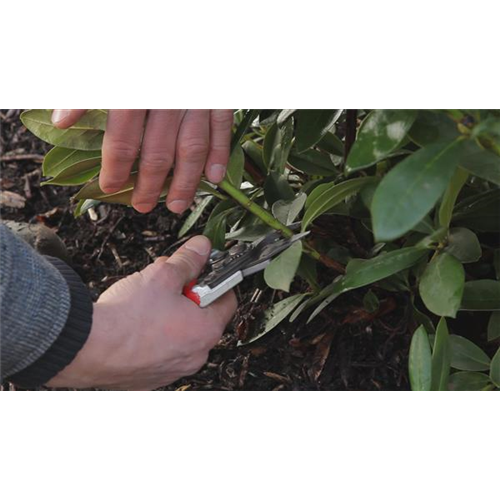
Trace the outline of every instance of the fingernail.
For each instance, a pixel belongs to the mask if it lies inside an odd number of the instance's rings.
[[[105,185],[100,185],[101,190],[105,193],[108,194],[112,194],[117,192],[121,189],[122,185],[115,185],[103,184]]]
[[[193,251],[201,256],[205,256],[208,255],[211,249],[211,244],[209,239],[204,236],[195,236],[186,243],[185,247],[190,250]]]
[[[224,177],[226,172],[226,167],[223,165],[219,164],[215,164],[210,166],[209,165],[207,175],[210,181],[214,183],[218,183],[222,181]]]
[[[62,109],[62,110],[57,109],[53,111],[52,116],[52,123],[57,124],[61,122],[69,116],[71,110],[66,110]]]
[[[144,203],[137,203],[133,204],[134,208],[138,211],[142,213],[147,213],[151,211],[154,208],[155,204],[154,204],[146,202]]]
[[[175,213],[180,214],[187,208],[188,204],[185,200],[175,200],[168,203],[167,206],[169,210]]]

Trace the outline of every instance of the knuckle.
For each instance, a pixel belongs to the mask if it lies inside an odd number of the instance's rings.
[[[214,110],[212,113],[212,121],[214,126],[225,129],[231,127],[233,123],[233,114],[231,110]]]
[[[169,168],[173,161],[173,157],[169,153],[156,151],[152,151],[143,155],[141,159],[141,163],[140,167],[141,171],[145,172],[149,174],[162,174]]]
[[[202,160],[207,155],[209,147],[208,141],[201,139],[191,139],[189,140],[181,141],[178,152],[180,159],[185,160]]]
[[[127,141],[119,139],[114,139],[107,144],[108,152],[110,159],[121,162],[125,162],[129,163],[133,162],[137,158],[138,152],[138,148],[134,145]]]
[[[163,277],[167,283],[171,284],[175,284],[182,283],[184,279],[184,276],[182,270],[178,264],[170,262],[165,262],[163,265]]]
[[[175,186],[176,187],[171,189],[172,197],[176,198],[185,199],[190,198],[195,193],[198,182],[196,179],[191,185],[189,180],[185,181],[178,181]]]
[[[124,121],[129,121],[142,116],[145,110],[137,109],[120,109],[119,112],[121,116]]]

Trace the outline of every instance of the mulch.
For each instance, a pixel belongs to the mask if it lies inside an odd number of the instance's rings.
[[[203,369],[194,376],[180,380],[164,390],[407,390],[409,386],[407,371],[408,350],[412,331],[409,296],[386,292],[380,297],[386,306],[382,315],[369,315],[363,308],[363,292],[349,294],[340,298],[310,323],[306,324],[307,314],[292,324],[286,321],[254,343],[238,348],[238,339],[252,334],[266,306],[286,296],[262,287],[262,276],[246,280],[237,292],[241,306],[236,316]],[[158,206],[151,214],[141,215],[131,208],[114,205],[101,205],[96,208],[94,220],[88,215],[75,219],[72,214],[73,204],[70,199],[77,189],[51,186],[40,187],[42,159],[51,146],[40,141],[25,129],[19,119],[20,110],[1,110],[1,190],[13,194],[13,206],[1,206],[1,215],[4,220],[11,220],[42,223],[56,230],[67,246],[74,267],[88,285],[94,299],[114,282],[146,266],[159,256],[171,254],[184,240],[176,238],[184,218],[169,213],[164,206]],[[359,243],[353,240],[353,254],[360,253]],[[191,230],[191,235],[201,232],[201,225]],[[346,227],[337,227],[340,233],[346,232]]]

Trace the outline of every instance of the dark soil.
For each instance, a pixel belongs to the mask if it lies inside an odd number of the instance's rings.
[[[250,334],[264,308],[282,296],[266,289],[255,299],[261,277],[248,280],[237,291],[241,308],[219,344],[212,352],[208,364],[196,375],[179,381],[164,389],[173,390],[385,390],[408,389],[407,356],[412,329],[409,296],[380,291],[383,308],[375,315],[367,314],[362,305],[363,291],[340,298],[309,324],[305,324],[306,315],[293,324],[286,321],[261,339],[245,347],[237,347],[238,338]],[[19,194],[26,200],[24,208],[2,207],[2,219],[42,223],[56,230],[67,246],[75,268],[88,285],[94,299],[112,283],[150,264],[156,257],[171,254],[182,241],[176,236],[184,218],[169,213],[164,206],[159,206],[150,214],[142,215],[127,207],[102,205],[96,208],[97,220],[93,221],[88,215],[75,219],[72,214],[71,196],[77,189],[48,186],[40,187],[42,157],[51,148],[26,131],[19,119],[20,110],[1,110],[1,149],[2,167],[1,190]],[[355,254],[362,252],[358,242],[349,237],[350,229],[339,227],[339,234],[346,234],[343,243]]]

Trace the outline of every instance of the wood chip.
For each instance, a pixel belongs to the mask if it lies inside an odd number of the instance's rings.
[[[6,162],[17,161],[24,161],[28,160],[40,163],[44,162],[43,161],[44,157],[43,155],[35,154],[7,154],[0,157],[0,161]]]
[[[90,207],[87,212],[89,216],[90,219],[94,222],[98,220],[98,218],[99,218],[97,213],[93,207]]]
[[[16,193],[9,191],[0,191],[0,205],[3,206],[13,208],[24,208],[26,203],[26,199],[22,196]]]
[[[317,344],[312,363],[310,370],[310,376],[313,381],[317,382],[322,372],[326,362],[329,356],[332,342],[334,337],[334,332],[330,332],[324,336],[318,344]]]
[[[287,384],[291,383],[291,379],[287,376],[285,376],[272,372],[264,372],[265,376],[274,380],[281,383]]]
[[[123,267],[123,263],[119,254],[114,244],[110,243],[108,243],[108,245],[112,253],[119,268],[121,268]]]

